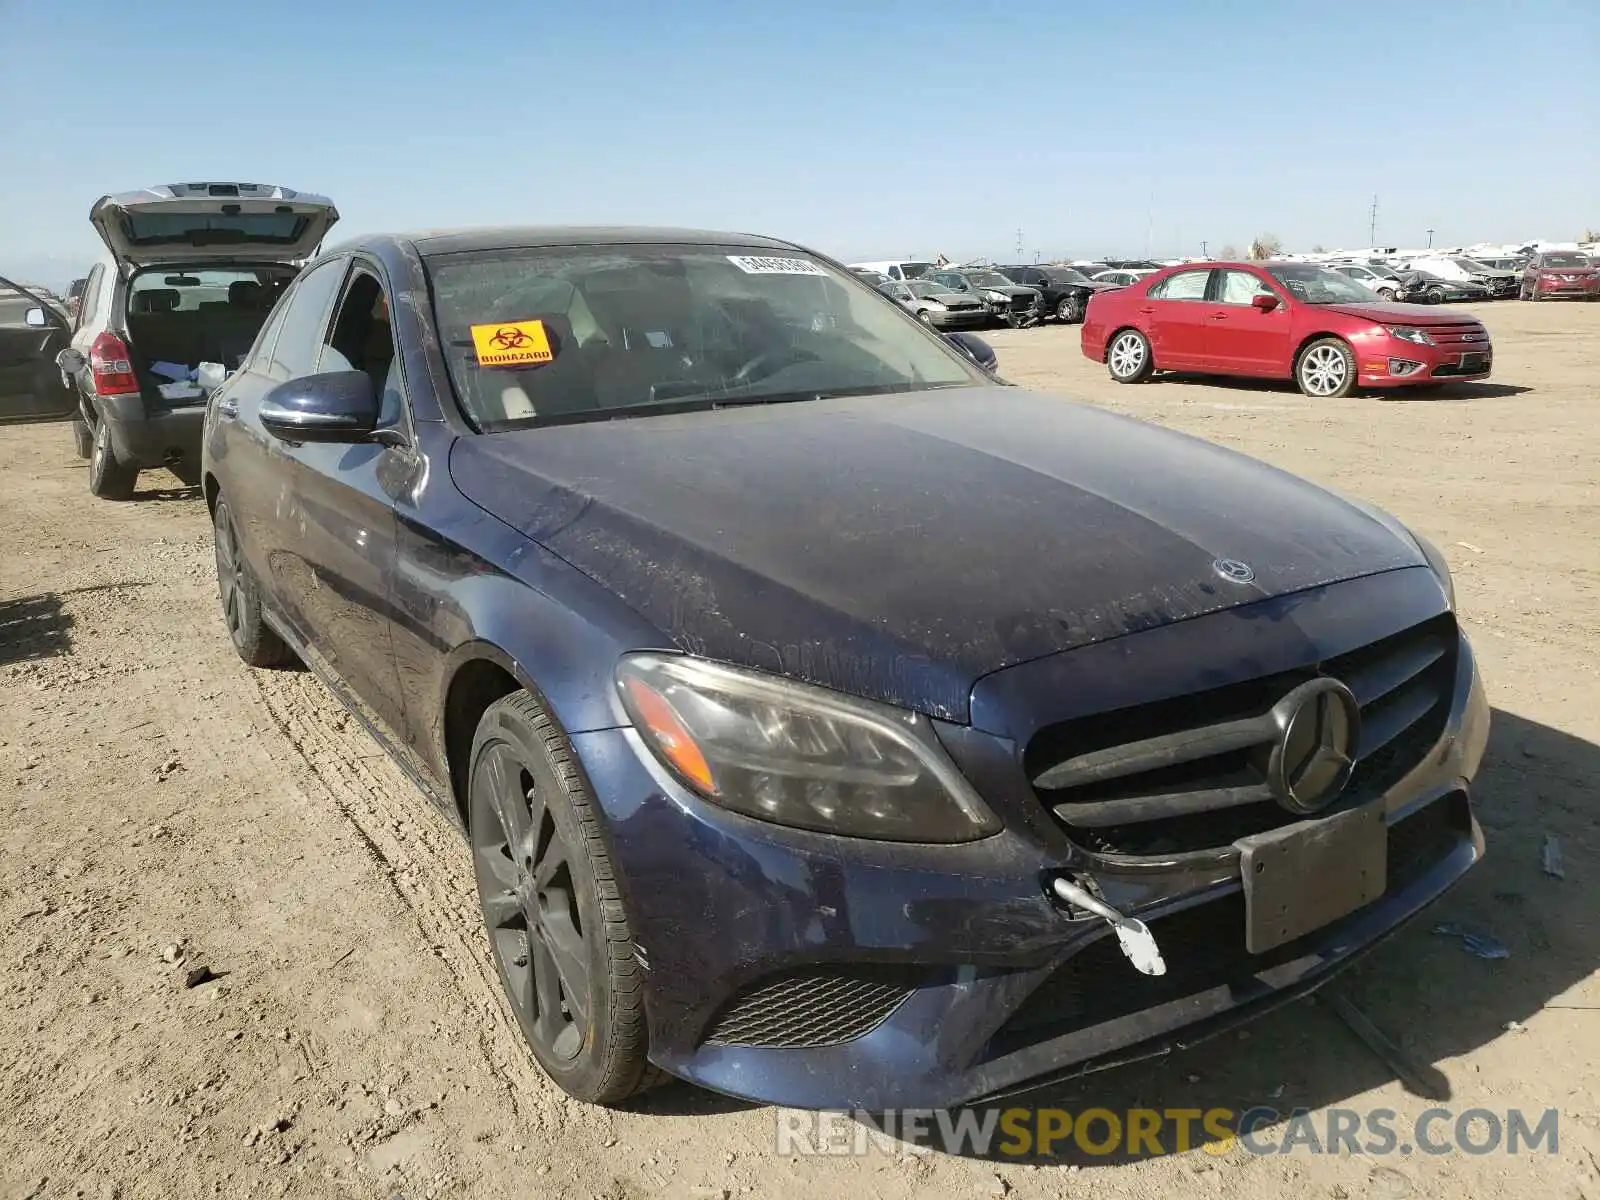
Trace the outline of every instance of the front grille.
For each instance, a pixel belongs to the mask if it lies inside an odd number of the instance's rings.
[[[863,1037],[883,1023],[926,979],[925,973],[912,968],[865,964],[816,967],[771,976],[741,990],[714,1019],[703,1041],[715,1045],[740,1045],[779,1048],[811,1048],[841,1044]]]
[[[1032,310],[1036,305],[1036,295],[1024,293],[1010,297],[1010,307],[1015,311],[1026,312]]]
[[[1326,661],[1238,684],[1045,727],[1030,743],[1023,762],[1039,796],[1077,844],[1097,853],[1142,856],[1175,854],[1228,846],[1238,839],[1302,819],[1279,805],[1267,788],[1265,768],[1271,740],[1259,741],[1259,719],[1292,689],[1321,675],[1342,681],[1355,695],[1362,714],[1354,771],[1331,814],[1381,795],[1419,762],[1442,734],[1453,688],[1458,638],[1453,616],[1447,613],[1353,652]]]
[[[1260,955],[1251,955],[1245,947],[1245,904],[1242,892],[1237,892],[1149,922],[1167,966],[1167,974],[1152,977],[1137,973],[1122,955],[1115,936],[1101,936],[1045,978],[999,1030],[988,1051],[994,1057],[1030,1044],[1227,985],[1252,986],[1257,973],[1300,957],[1321,937],[1321,930]],[[1471,834],[1470,815],[1465,796],[1457,792],[1433,803],[1389,828],[1387,856],[1387,890],[1392,893],[1404,888]]]
[[[1481,325],[1475,323],[1466,325],[1454,324],[1424,324],[1420,326],[1431,338],[1435,345],[1450,348],[1475,349],[1486,348],[1490,340],[1487,330]]]

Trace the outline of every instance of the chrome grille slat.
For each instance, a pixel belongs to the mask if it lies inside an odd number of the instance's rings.
[[[1186,792],[1128,797],[1120,799],[1059,805],[1053,810],[1058,817],[1080,827],[1095,829],[1272,801],[1272,794],[1265,784],[1238,787],[1208,789]]]
[[[1096,783],[1259,745],[1272,735],[1274,727],[1266,715],[1195,728],[1080,755],[1057,764],[1035,778],[1034,786],[1047,790],[1056,790]]]

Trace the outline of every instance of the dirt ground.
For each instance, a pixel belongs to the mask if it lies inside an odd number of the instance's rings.
[[[65,425],[0,428],[0,1132],[0,1197],[818,1197],[1075,1196],[1600,1198],[1600,840],[1594,820],[1600,744],[1600,306],[1482,305],[1497,346],[1496,380],[1420,401],[1310,403],[1283,386],[1170,380],[1119,388],[1079,355],[1077,330],[1052,327],[994,335],[1004,375],[1199,434],[1382,504],[1444,548],[1497,712],[1477,802],[1491,850],[1467,881],[1339,985],[1418,1065],[1422,1086],[1453,1108],[1561,1110],[1559,1154],[1435,1157],[1183,1155],[1123,1166],[1044,1167],[898,1151],[829,1159],[776,1154],[776,1113],[676,1085],[621,1113],[565,1102],[526,1058],[492,976],[464,845],[307,673],[246,671],[231,652],[218,614],[204,501],[163,472],[146,474],[133,504],[92,500]],[[1322,1003],[1302,1002],[1185,1054],[1048,1091],[1040,1104],[1387,1108],[1411,1118],[1435,1102],[1409,1093]],[[1510,959],[1485,962],[1431,927],[1454,919],[1504,941]],[[1545,835],[1559,839],[1565,878],[1540,869]],[[186,971],[204,966],[214,979],[185,988]]]

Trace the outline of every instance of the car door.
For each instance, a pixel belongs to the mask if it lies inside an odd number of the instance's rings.
[[[1203,356],[1214,369],[1232,374],[1276,377],[1289,375],[1291,352],[1291,326],[1289,300],[1270,284],[1265,274],[1238,268],[1219,269],[1212,283],[1213,302],[1208,305]],[[1265,313],[1254,306],[1256,296],[1270,296],[1278,302],[1276,307]]]
[[[0,421],[63,418],[75,412],[77,407],[74,391],[63,383],[54,358],[70,341],[70,318],[27,289],[0,276]],[[38,319],[42,316],[43,324],[28,324],[30,312]]]
[[[292,560],[301,635],[309,655],[343,684],[362,710],[393,742],[402,742],[405,718],[390,636],[396,549],[395,502],[411,486],[417,465],[389,317],[388,292],[377,263],[356,257],[344,274],[333,307],[319,324],[313,358],[283,343],[298,330],[291,312],[278,339],[274,360],[291,376],[358,370],[369,375],[380,401],[379,440],[351,444],[278,442],[282,449],[279,527],[293,534],[280,545],[281,557]]]
[[[1207,303],[1207,294],[1212,268],[1179,270],[1152,286],[1142,303],[1135,303],[1136,312],[1146,321],[1155,364],[1162,369],[1205,369],[1205,350],[1207,319],[1210,309]]]

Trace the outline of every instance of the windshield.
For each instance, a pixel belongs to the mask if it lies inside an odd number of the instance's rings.
[[[796,251],[767,252],[707,245],[610,245],[550,248],[514,248],[443,255],[428,260],[439,332],[455,391],[475,424],[484,431],[747,404],[976,385],[988,382],[949,345],[910,320],[904,309],[853,278]]]
[[[1585,268],[1591,266],[1590,261],[1586,256],[1579,254],[1545,254],[1542,261],[1545,267],[1569,268]]]
[[[997,271],[974,271],[966,273],[965,277],[968,281],[977,286],[991,288],[1016,286],[1013,281]]]
[[[915,288],[896,281],[886,280],[884,283],[877,285],[879,290],[897,300],[913,300]]]
[[[1297,300],[1312,304],[1371,303],[1381,301],[1379,296],[1356,280],[1337,272],[1307,264],[1275,263],[1267,266],[1268,272],[1288,289]]]
[[[1455,258],[1451,260],[1459,269],[1472,273],[1480,273],[1493,269],[1483,263],[1469,258]]]
[[[908,286],[911,293],[920,298],[929,298],[948,295],[950,290],[937,282],[925,280],[914,280]]]
[[[921,262],[901,262],[900,267],[902,275],[908,279],[917,278],[922,276],[933,269],[933,264]]]
[[[1087,276],[1075,269],[1069,268],[1052,268],[1046,274],[1055,283],[1086,283],[1090,282]]]

